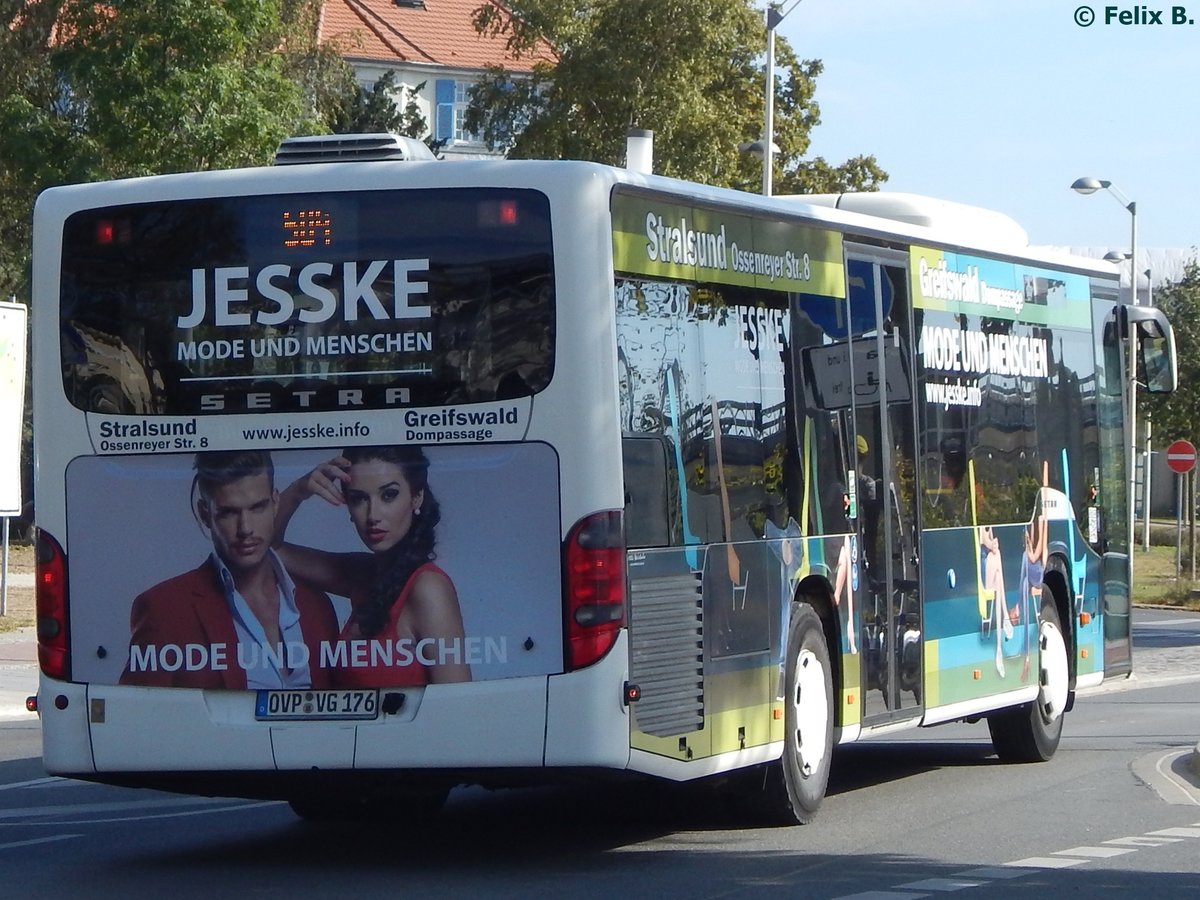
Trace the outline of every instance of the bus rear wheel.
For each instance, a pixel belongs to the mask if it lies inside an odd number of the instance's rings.
[[[439,812],[446,801],[450,789],[441,787],[431,787],[427,789],[390,789],[376,796],[353,794],[308,793],[290,798],[288,803],[294,814],[305,821],[315,823],[371,823],[401,825],[407,822],[427,822]]]
[[[830,656],[820,617],[811,605],[799,603],[793,606],[789,626],[785,668],[784,749],[780,759],[755,773],[747,786],[751,788],[741,799],[761,819],[777,825],[806,824],[814,818],[824,798],[829,778],[833,743],[833,694]]]
[[[988,725],[996,755],[1004,762],[1043,762],[1052,758],[1060,742],[1069,689],[1068,644],[1063,632],[1060,617],[1047,588],[1042,600],[1039,618],[1039,693],[1035,702],[988,716]]]

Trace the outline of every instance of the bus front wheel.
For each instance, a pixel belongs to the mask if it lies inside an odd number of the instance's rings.
[[[1055,753],[1060,741],[1069,688],[1069,667],[1067,641],[1064,636],[1059,615],[1049,591],[1045,589],[1040,609],[1038,640],[1039,644],[1038,665],[1039,693],[1035,702],[990,715],[987,719],[994,749],[1003,762],[1047,762]]]
[[[785,666],[784,721],[785,725],[784,746],[781,758],[756,774],[751,783],[752,791],[742,797],[760,817],[774,824],[785,825],[806,824],[814,818],[825,795],[829,777],[833,742],[833,694],[830,655],[820,617],[811,605],[799,603],[793,606],[789,624]]]

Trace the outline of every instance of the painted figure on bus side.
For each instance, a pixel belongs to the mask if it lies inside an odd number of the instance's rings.
[[[278,551],[289,569],[330,593],[350,598],[352,611],[338,639],[342,646],[389,646],[395,651],[390,661],[338,651],[331,655],[339,661],[331,674],[337,687],[381,687],[469,681],[472,675],[466,657],[464,630],[457,594],[450,578],[434,561],[440,507],[428,483],[429,460],[418,446],[352,447],[320,466],[282,491],[276,536]],[[289,520],[301,503],[314,495],[347,510],[357,533],[370,552],[336,553],[281,542]]]
[[[998,537],[991,526],[985,526],[979,529],[979,536],[982,561],[981,567],[983,591],[984,596],[991,607],[991,629],[994,633],[996,642],[995,665],[998,674],[1002,679],[1006,673],[1004,661],[1004,641],[1011,638],[1013,633],[1013,624],[1007,602],[1003,571],[1003,561]]]
[[[1028,627],[1036,622],[1041,609],[1042,587],[1047,555],[1048,522],[1040,493],[1033,518],[1024,529],[1024,550],[1022,557],[1020,592],[1020,604],[1010,612],[1014,626],[1021,621],[1022,607],[1024,611],[1024,660],[1022,672],[1022,681],[1027,677],[1031,666],[1032,640]]]
[[[290,574],[272,548],[279,494],[274,490],[274,467],[269,453],[262,450],[197,453],[194,462],[193,513],[212,542],[212,553],[198,568],[155,585],[132,602],[129,658],[120,683],[134,685],[209,688],[329,688],[329,675],[318,666],[321,644],[337,637],[337,619],[329,596]]]

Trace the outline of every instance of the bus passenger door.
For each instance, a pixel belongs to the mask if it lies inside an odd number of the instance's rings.
[[[862,673],[864,724],[918,715],[923,704],[922,611],[919,587],[919,526],[916,503],[916,451],[911,360],[913,325],[908,294],[907,255],[873,248],[857,248],[847,254],[852,329],[850,354],[855,388],[853,410],[858,518],[857,523],[865,583],[861,632],[858,637]]]

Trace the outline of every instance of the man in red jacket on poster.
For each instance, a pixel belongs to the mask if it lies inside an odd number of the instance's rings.
[[[193,484],[194,514],[212,540],[213,552],[199,567],[155,585],[137,597],[132,604],[129,658],[120,682],[129,685],[242,689],[328,688],[329,676],[320,665],[320,644],[337,640],[338,624],[329,596],[291,578],[272,548],[278,494],[274,487],[274,467],[268,451],[216,451],[196,454]]]

